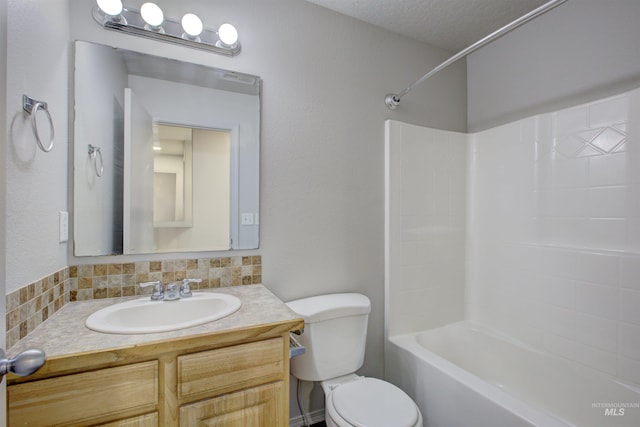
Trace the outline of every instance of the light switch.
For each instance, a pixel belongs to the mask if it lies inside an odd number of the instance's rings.
[[[252,213],[242,213],[241,216],[241,225],[253,225],[254,223],[254,214]]]
[[[59,243],[68,242],[69,226],[68,220],[69,216],[68,212],[64,211],[59,211]]]

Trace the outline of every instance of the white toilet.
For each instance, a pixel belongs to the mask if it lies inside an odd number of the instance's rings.
[[[422,427],[423,419],[417,406],[410,397],[397,387],[380,379],[361,377],[354,373],[362,366],[364,360],[368,315],[370,311],[370,301],[366,296],[355,293],[343,293],[311,297],[293,301],[286,304],[305,320],[305,330],[298,340],[307,348],[304,354],[291,359],[291,374],[300,380],[309,381],[320,381],[325,394],[325,420],[328,427]]]

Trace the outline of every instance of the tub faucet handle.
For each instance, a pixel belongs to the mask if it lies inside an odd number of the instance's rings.
[[[198,283],[202,282],[202,279],[189,279],[185,278],[184,280],[183,278],[180,288],[180,294],[182,298],[189,297],[193,296],[192,295],[190,283]]]
[[[155,301],[162,300],[164,299],[164,293],[163,286],[161,281],[153,281],[149,282],[144,282],[139,284],[140,288],[145,288],[151,286],[153,286],[153,292],[151,296],[151,299]]]

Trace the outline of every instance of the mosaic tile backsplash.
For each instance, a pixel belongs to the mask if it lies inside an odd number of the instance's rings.
[[[70,266],[8,294],[6,298],[7,313],[6,332],[7,348],[11,347],[34,330],[38,326],[66,304],[71,302],[95,299],[144,295],[152,293],[152,288],[140,288],[137,283],[160,280],[164,283],[169,283],[187,278],[202,279],[201,283],[192,284],[193,290],[262,283],[262,264],[260,256],[237,256],[235,257],[186,259],[177,260],[147,261],[131,263],[93,264]]]

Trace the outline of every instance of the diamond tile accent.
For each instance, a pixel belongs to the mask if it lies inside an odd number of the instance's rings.
[[[622,152],[626,152],[627,150],[627,144],[626,140],[614,148],[613,152],[617,153]]]
[[[594,147],[601,150],[605,153],[608,153],[615,149],[616,147],[624,142],[626,138],[626,134],[612,128],[607,127],[595,137],[589,141],[589,144]]]
[[[579,132],[575,135],[579,136],[582,139],[586,141],[590,141],[596,137],[601,131],[602,133],[602,128],[598,128],[596,129],[591,129],[586,131],[580,132]]]
[[[563,138],[556,144],[555,151],[561,154],[566,157],[571,158],[575,157],[577,154],[583,150],[586,144],[586,141],[576,135],[570,135]]]
[[[593,129],[583,130],[561,138],[554,148],[556,152],[567,158],[577,158],[604,155],[611,153],[626,151],[627,142],[626,126],[626,122],[622,122],[611,127],[601,127]]]
[[[585,157],[598,156],[603,155],[603,152],[589,145],[588,145],[584,147],[585,148],[578,153],[577,153],[575,157]]]

